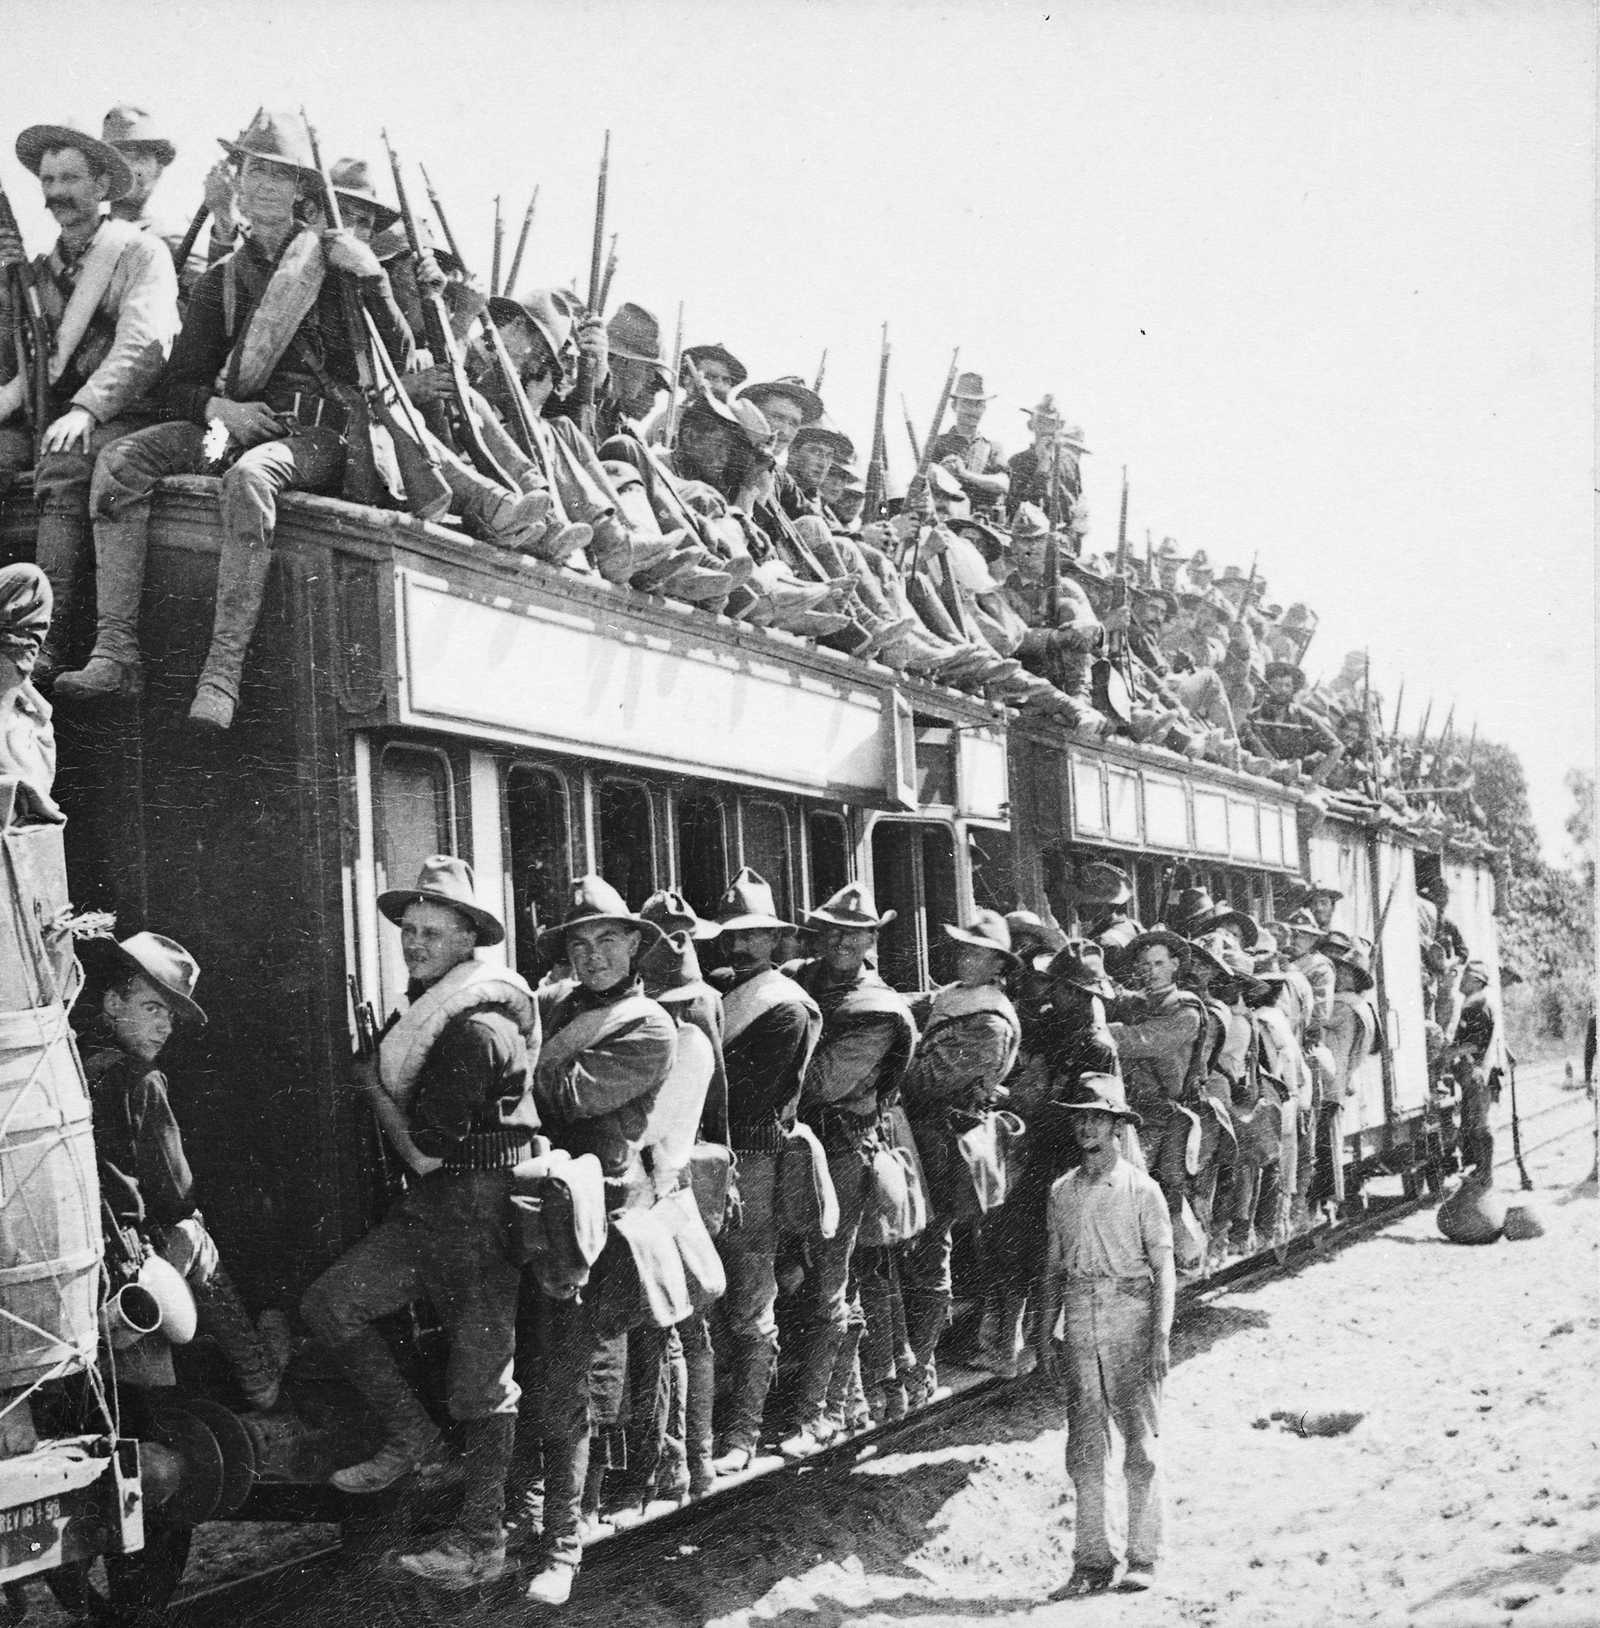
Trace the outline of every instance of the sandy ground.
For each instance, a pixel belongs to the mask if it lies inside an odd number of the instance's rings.
[[[1540,1240],[1463,1249],[1440,1238],[1431,1209],[1274,1281],[1219,1297],[1180,1327],[1165,1409],[1170,1545],[1152,1595],[1052,1600],[1069,1571],[1074,1498],[1062,1468],[1063,1408],[1042,1385],[953,1425],[929,1425],[909,1449],[867,1460],[842,1478],[803,1473],[761,1499],[616,1564],[597,1563],[559,1621],[590,1628],[708,1625],[712,1628],[924,1628],[965,1623],[1180,1624],[1295,1628],[1371,1624],[1600,1624],[1600,1230],[1588,1139],[1579,1136],[1528,1157],[1548,1233]],[[328,1530],[210,1525],[199,1533],[189,1584],[216,1581],[328,1537]],[[420,1614],[348,1572],[334,1598],[274,1602],[244,1614],[253,1623],[418,1625]],[[1265,1421],[1274,1409],[1349,1405],[1367,1416],[1346,1438],[1305,1440]],[[1542,1071],[1524,1087],[1523,1114],[1563,1101],[1565,1113],[1525,1131],[1528,1145],[1582,1119],[1582,1094],[1561,1091],[1558,1071]],[[452,1601],[436,1619],[473,1627],[529,1621],[515,1597],[470,1608]]]

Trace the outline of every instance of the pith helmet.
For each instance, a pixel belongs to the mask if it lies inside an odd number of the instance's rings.
[[[542,930],[539,936],[540,948],[550,955],[564,954],[566,933],[571,927],[592,922],[613,922],[641,934],[640,953],[649,950],[664,936],[659,926],[639,914],[629,911],[621,894],[600,876],[591,873],[573,880],[571,887],[571,902],[561,923]]]
[[[943,930],[947,937],[957,943],[999,953],[1009,968],[1021,967],[1021,959],[1013,952],[1011,935],[1006,917],[990,909],[978,909],[966,927],[945,923]]]
[[[850,882],[840,889],[826,901],[809,912],[805,925],[810,928],[833,926],[876,930],[892,922],[897,915],[893,909],[878,914],[872,891],[862,882]]]
[[[197,961],[181,944],[161,934],[144,931],[119,942],[107,937],[92,937],[80,941],[79,952],[82,958],[108,975],[133,973],[144,977],[161,990],[179,1015],[201,1025],[207,1022],[206,1015],[192,997],[200,972]]]
[[[16,139],[15,150],[19,162],[37,177],[45,152],[60,147],[71,147],[82,151],[91,164],[107,173],[109,184],[108,200],[114,201],[124,196],[133,184],[132,172],[125,158],[114,146],[88,133],[90,127],[87,121],[69,119],[63,123],[39,124],[25,128]]]
[[[758,930],[794,930],[794,925],[777,915],[772,887],[754,868],[746,866],[737,873],[718,902],[716,914],[716,930],[720,932]]]
[[[119,104],[106,114],[102,128],[102,140],[124,152],[135,154],[151,153],[163,167],[170,165],[176,156],[176,148],[172,141],[160,133],[157,123],[146,110],[129,104]]]
[[[386,918],[399,925],[408,906],[418,902],[433,902],[451,907],[467,918],[476,931],[479,945],[499,944],[505,937],[503,925],[494,915],[476,902],[472,868],[467,862],[455,856],[435,855],[423,861],[416,886],[409,889],[389,890],[379,895],[376,905]]]

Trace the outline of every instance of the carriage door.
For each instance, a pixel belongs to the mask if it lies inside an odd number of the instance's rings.
[[[913,992],[947,980],[953,975],[948,941],[940,930],[942,924],[958,921],[959,907],[954,833],[949,824],[886,818],[875,823],[871,832],[872,885],[879,912],[894,908],[898,916],[879,935],[879,974],[901,992]]]
[[[1372,926],[1376,942],[1374,971],[1381,983],[1380,1013],[1386,1022],[1393,1068],[1391,1115],[1420,1112],[1428,1096],[1428,1073],[1420,975],[1414,860],[1413,850],[1375,836],[1372,843],[1374,896],[1378,903]]]

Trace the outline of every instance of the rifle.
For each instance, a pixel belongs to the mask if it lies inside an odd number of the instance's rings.
[[[1320,624],[1320,618],[1312,611],[1313,619],[1312,623],[1299,647],[1299,652],[1297,660],[1299,664],[1303,664],[1310,645]]]
[[[373,1005],[363,998],[358,978],[353,972],[346,977],[354,1018],[356,1039],[355,1056],[362,1061],[374,1061],[378,1055],[380,1032]],[[369,1115],[376,1146],[376,1157],[381,1190],[381,1207],[386,1210],[390,1203],[404,1192],[406,1185],[403,1168],[386,1138],[376,1115]]]
[[[886,396],[890,350],[886,321],[882,328],[872,446],[866,481],[866,490],[862,513],[865,523],[879,519],[887,480],[885,430]]]
[[[1241,619],[1249,611],[1254,587],[1257,577],[1259,557],[1259,550],[1252,555],[1252,563],[1240,601],[1240,613]]]
[[[596,318],[603,317],[604,311],[608,303],[611,286],[616,269],[617,259],[616,253],[617,233],[612,235],[599,290],[599,302],[594,311]]]
[[[515,492],[517,482],[500,466],[485,442],[471,404],[470,388],[442,292],[425,290],[418,281],[418,291],[428,349],[448,372],[449,389],[442,403],[451,436],[480,473]],[[379,133],[388,157],[404,229],[413,257],[420,262],[424,247],[408,195],[400,163],[385,130]]]
[[[175,268],[180,276],[192,252],[201,230],[210,212],[207,204],[203,201],[192,218],[186,231],[173,253]],[[241,132],[239,139],[240,145],[264,111],[264,105],[258,108],[254,116]]]
[[[602,258],[608,185],[610,133],[606,130],[597,183],[595,216],[593,224],[587,306],[589,313],[597,318],[600,307],[603,272]],[[586,357],[580,367],[577,388],[578,420],[585,435],[591,442],[597,439],[596,379],[594,368]]]
[[[504,223],[502,213],[500,195],[495,195],[494,203],[491,270],[489,284],[490,295],[499,296],[502,292],[501,278],[504,235]]]
[[[533,222],[540,188],[536,185],[524,216],[518,239],[511,261],[504,287],[504,292],[513,297],[516,283],[521,267],[524,254]]]
[[[1472,770],[1478,732],[1478,724],[1475,718],[1465,760],[1465,766],[1468,771]]]
[[[1412,749],[1413,766],[1420,774],[1421,764],[1421,751],[1431,717],[1433,702],[1431,695],[1422,718],[1416,741]],[[1404,774],[1402,765],[1402,782],[1404,785]]]
[[[663,431],[663,445],[669,453],[674,448],[683,395],[680,385],[683,360],[684,304],[681,299],[678,304],[671,375],[672,383],[666,419]]]
[[[450,252],[464,268],[465,262],[438,195],[424,166],[419,163],[419,167],[430,202]]]
[[[1368,769],[1369,793],[1374,803],[1380,801],[1377,768],[1377,729],[1374,722],[1370,677],[1370,650],[1364,652],[1364,670],[1363,677],[1364,699],[1363,719],[1368,740]]]
[[[922,459],[921,450],[905,397],[902,392],[901,400],[903,417],[914,464],[920,466]]]
[[[20,403],[24,393],[32,431],[35,462],[50,418],[50,365],[53,348],[53,334],[40,297],[35,266],[25,258],[5,271],[15,318],[13,332],[17,366],[16,385]],[[0,226],[21,234],[9,199],[0,183]]]
[[[909,491],[915,490],[919,482],[926,484],[927,473],[932,461],[934,446],[947,410],[957,375],[959,356],[959,346],[953,350],[951,361],[930,428]],[[922,529],[919,525],[912,553],[909,579],[914,581],[919,563]]]
[[[409,510],[422,519],[435,519],[447,512],[452,498],[428,443],[426,429],[404,389],[383,341],[350,276],[339,275],[339,293],[349,338],[355,358],[361,395],[369,412],[380,418],[391,438]],[[322,159],[315,132],[302,108],[313,160],[322,188],[330,226],[339,231],[343,223],[336,193]],[[371,471],[371,488],[379,485],[369,451],[366,462]]]
[[[1157,580],[1153,560],[1153,543],[1151,529],[1147,526],[1146,531],[1145,560],[1145,568],[1146,586],[1153,588],[1157,585]]]
[[[1390,733],[1391,739],[1398,740],[1400,731],[1401,710],[1402,710],[1405,692],[1405,680],[1402,678],[1397,698],[1393,725]]]
[[[819,396],[822,390],[825,377],[828,354],[827,346],[822,351],[812,391]]]

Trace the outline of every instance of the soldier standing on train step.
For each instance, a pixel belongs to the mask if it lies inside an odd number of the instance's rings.
[[[1151,1588],[1163,1541],[1164,1499],[1158,1458],[1160,1394],[1170,1366],[1170,1337],[1175,1297],[1173,1233],[1158,1185],[1119,1156],[1117,1132],[1123,1122],[1140,1123],[1115,1076],[1086,1075],[1079,1101],[1067,1104],[1083,1164],[1056,1182],[1049,1199],[1047,1256],[1037,1336],[1041,1369],[1065,1387],[1068,1407],[1067,1468],[1075,1490],[1074,1567],[1065,1591],[1087,1595],[1110,1589],[1125,1559],[1120,1590],[1135,1593]],[[1122,1438],[1127,1511],[1108,1509],[1114,1435]]]
[[[747,866],[735,876],[717,906],[717,932],[728,965],[711,976],[723,996],[730,1141],[737,1158],[742,1222],[717,1240],[729,1283],[720,1315],[724,1334],[717,1353],[728,1391],[727,1414],[715,1467],[719,1474],[736,1474],[749,1465],[759,1441],[763,1411],[778,1357],[775,1200],[778,1166],[786,1134],[794,1121],[804,1075],[822,1028],[822,1014],[809,993],[773,965],[782,937],[795,929],[777,914],[770,884]]]
[[[443,1483],[455,1473],[438,1430],[378,1331],[377,1320],[422,1300],[431,1305],[450,1335],[445,1400],[458,1429],[465,1494],[450,1529],[430,1549],[401,1556],[403,1569],[449,1590],[462,1590],[495,1579],[505,1568],[504,1502],[519,1392],[512,1376],[520,1273],[508,1254],[509,1171],[528,1151],[538,1122],[530,1087],[541,1034],[532,995],[521,976],[478,956],[478,948],[503,942],[503,925],[476,901],[471,868],[457,857],[436,856],[424,861],[415,887],[382,893],[377,908],[400,928],[408,995],[381,1035],[376,1063],[363,1063],[356,1077],[394,1150],[417,1177],[378,1225],[310,1286],[301,1302],[304,1319],[381,1422],[386,1436],[375,1455],[335,1472],[331,1483],[345,1493],[374,1495],[409,1475],[421,1486]]]
[[[258,1332],[227,1274],[197,1204],[196,1188],[163,1073],[155,1066],[179,1023],[204,1026],[207,1017],[193,998],[200,967],[178,942],[154,932],[140,932],[120,942],[107,938],[83,939],[79,954],[101,979],[100,1034],[102,1042],[86,1053],[84,1067],[92,1101],[95,1148],[106,1219],[118,1230],[108,1241],[130,1269],[141,1252],[154,1251],[185,1276],[195,1300],[199,1334],[214,1339],[233,1368],[250,1407],[266,1412],[276,1405],[288,1351],[288,1328],[280,1313],[265,1313]],[[149,1366],[148,1385],[172,1385],[169,1354],[140,1346],[118,1358],[119,1378],[138,1385],[141,1352]]]
[[[653,1106],[674,1065],[677,1029],[671,1015],[644,995],[638,960],[663,937],[658,927],[630,911],[619,893],[598,875],[577,879],[565,921],[539,935],[542,952],[569,965],[577,982],[542,987],[537,996],[545,1042],[534,1080],[543,1125],[554,1143],[575,1156],[594,1154],[603,1169],[607,1209],[613,1214],[648,1200],[650,1183],[641,1156]],[[594,1411],[615,1418],[619,1394],[592,1395],[591,1368],[598,1384],[620,1394],[623,1365],[621,1349],[596,1366],[602,1343],[596,1329],[591,1295],[561,1300],[529,1290],[518,1342],[518,1372],[535,1404],[522,1430],[538,1441],[544,1476],[543,1527],[538,1542],[539,1567],[526,1596],[535,1605],[559,1606],[568,1600],[582,1556],[581,1519]],[[519,1440],[517,1481],[524,1481],[524,1446]]]
[[[153,496],[163,476],[198,472],[212,463],[215,424],[223,434],[222,543],[212,641],[188,717],[192,725],[215,732],[232,727],[246,654],[264,602],[280,493],[291,490],[328,491],[336,488],[346,467],[352,418],[344,400],[358,380],[357,354],[342,302],[340,280],[348,276],[394,364],[403,369],[411,354],[410,336],[379,262],[351,228],[321,232],[304,224],[304,212],[322,196],[305,121],[263,112],[239,144],[222,143],[242,157],[242,200],[252,231],[239,250],[208,270],[196,286],[159,391],[170,420],[126,437],[97,461],[91,493],[97,564],[98,626],[94,650],[86,667],[57,680],[60,699],[96,701],[142,694],[143,676],[138,631]]]
[[[1133,883],[1128,871],[1107,862],[1092,862],[1084,867],[1074,898],[1081,918],[1082,936],[1095,942],[1103,952],[1107,972],[1114,979],[1125,977],[1127,970],[1126,955],[1130,946],[1143,929],[1130,912],[1134,897]]]
[[[43,681],[57,662],[61,627],[72,613],[90,539],[90,488],[94,462],[106,447],[156,418],[153,393],[178,331],[178,289],[171,256],[159,238],[124,220],[101,217],[101,204],[121,200],[134,186],[130,163],[117,149],[71,122],[28,127],[16,138],[17,157],[40,181],[46,205],[60,229],[55,247],[33,261],[33,275],[54,341],[46,395],[47,423],[32,424],[30,382],[19,373],[16,337],[28,313],[10,306],[11,277],[0,278],[0,490],[13,474],[34,467],[34,501],[40,513],[34,557],[53,587],[55,628],[41,655],[37,676]],[[0,270],[25,262],[25,248],[16,233],[0,229]]]
[[[821,1036],[805,1074],[800,1111],[823,1144],[838,1201],[839,1221],[834,1238],[818,1243],[805,1292],[807,1299],[795,1433],[782,1444],[785,1456],[802,1457],[830,1443],[838,1431],[827,1415],[828,1397],[838,1374],[852,1368],[866,1322],[852,1269],[857,1236],[865,1209],[880,1108],[897,1090],[911,1060],[918,1035],[905,1002],[869,965],[879,930],[895,918],[892,910],[879,914],[869,888],[851,882],[809,913],[805,926],[817,934],[817,955],[784,968],[816,1003],[824,1019]]]
[[[1494,1095],[1488,1071],[1498,1020],[1488,997],[1488,969],[1482,961],[1472,960],[1465,965],[1460,979],[1461,1011],[1447,1055],[1447,1070],[1455,1079],[1460,1095],[1460,1140],[1463,1168],[1470,1168],[1479,1180],[1491,1181],[1494,1164],[1494,1138],[1489,1116]]]
[[[1004,1098],[1003,1082],[1017,1060],[1021,1037],[1020,1021],[1001,984],[1005,976],[1021,967],[1004,917],[991,910],[978,910],[967,927],[945,924],[944,933],[956,944],[956,981],[910,1003],[920,1036],[917,1052],[904,1081],[905,1104],[928,1183],[928,1220],[923,1232],[904,1246],[900,1271],[908,1335],[917,1366],[908,1384],[908,1406],[914,1408],[933,1398],[937,1384],[934,1356],[948,1316],[952,1295],[952,1230],[962,1211],[959,1188],[969,1180],[956,1138]]]

